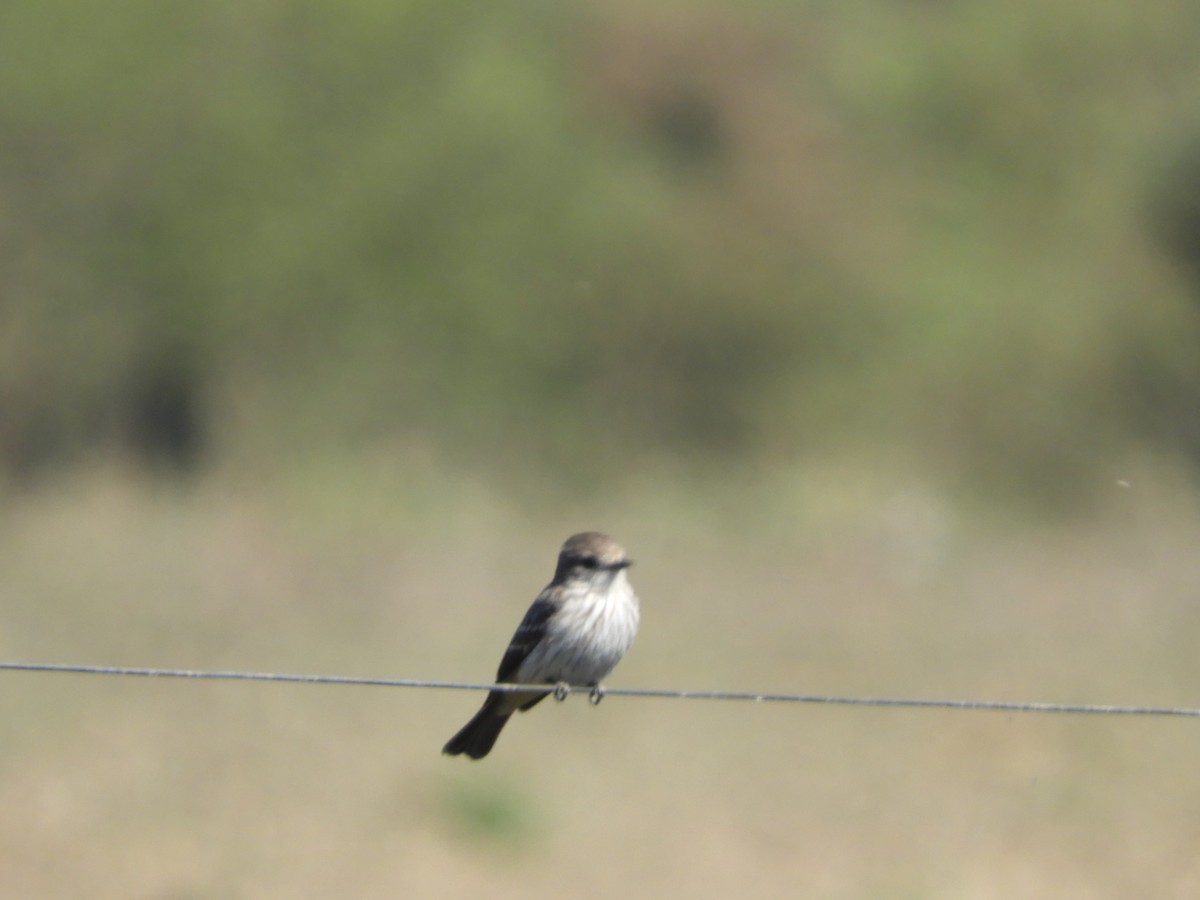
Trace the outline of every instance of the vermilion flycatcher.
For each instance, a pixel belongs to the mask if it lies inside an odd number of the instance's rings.
[[[639,603],[624,571],[632,564],[623,548],[608,536],[594,531],[572,535],[561,548],[553,580],[540,592],[517,629],[501,661],[496,678],[496,683],[588,685],[598,690],[600,681],[609,674],[632,644],[639,622]],[[510,716],[517,711],[527,711],[551,693],[552,689],[515,692],[491,691],[479,712],[443,747],[443,753],[480,759],[488,754]]]

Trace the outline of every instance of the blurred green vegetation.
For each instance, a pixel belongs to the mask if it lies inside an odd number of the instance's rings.
[[[533,838],[535,830],[528,807],[529,801],[518,788],[471,783],[454,785],[443,801],[447,817],[457,830],[475,839],[501,840],[517,844]]]
[[[994,492],[1057,499],[1141,446],[1200,459],[1200,328],[1195,261],[1200,240],[1200,11],[1183,0],[1136,6],[1018,2],[688,5],[408,2],[155,4],[9,1],[0,16],[0,452],[16,474],[130,444],[185,464],[273,466],[281,460],[374,446],[507,479],[537,476],[601,486],[641,463],[673,461],[756,470],[853,452]]]

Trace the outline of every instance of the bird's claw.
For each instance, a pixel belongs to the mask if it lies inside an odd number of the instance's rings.
[[[592,686],[588,697],[590,704],[594,706],[599,704],[605,695],[605,689],[600,683]]]
[[[570,685],[564,681],[559,681],[555,686],[553,690],[553,694],[556,701],[560,702],[564,701],[570,695],[571,691]]]

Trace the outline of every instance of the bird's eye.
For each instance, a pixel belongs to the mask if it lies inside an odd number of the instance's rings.
[[[599,565],[599,559],[594,555],[585,555],[580,557],[579,561],[582,566],[589,569],[596,569]]]

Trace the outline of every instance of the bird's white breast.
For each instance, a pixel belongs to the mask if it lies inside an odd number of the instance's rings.
[[[608,675],[633,643],[639,620],[638,600],[624,572],[619,571],[606,576],[603,581],[582,581],[570,589],[562,605],[547,623],[546,634],[519,667],[516,680],[523,683],[564,682],[575,684],[590,684],[599,682]]]

